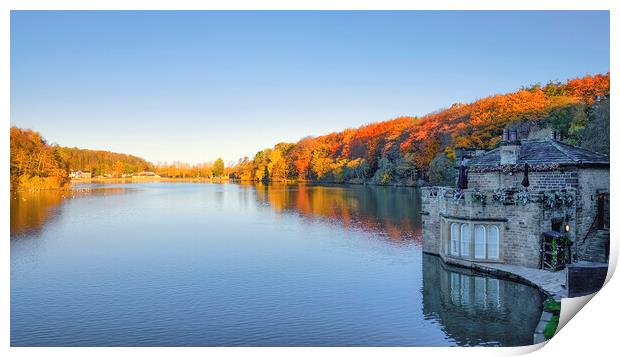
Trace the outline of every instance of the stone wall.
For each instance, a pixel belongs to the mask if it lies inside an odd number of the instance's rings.
[[[573,238],[584,239],[596,216],[597,210],[596,194],[598,189],[609,192],[609,168],[584,168],[568,167],[553,171],[541,172],[529,172],[529,179],[530,183],[529,192],[537,192],[549,190],[577,189],[576,202],[576,217],[575,224],[571,226]],[[474,188],[494,190],[498,188],[522,188],[523,172],[518,172],[513,174],[498,172],[486,172],[482,173],[472,172],[468,175],[470,188]],[[609,209],[609,202],[607,198],[606,208]],[[606,221],[609,221],[608,213],[606,213]]]
[[[440,208],[436,201],[432,201],[429,197],[428,193],[429,189],[425,187],[423,189],[421,205],[422,215],[422,220],[423,252],[439,255],[440,241],[439,237],[440,235]]]
[[[534,268],[538,268],[540,263],[540,256],[541,236],[542,232],[551,230],[553,219],[559,219],[563,220],[568,216],[571,220],[568,222],[571,226],[575,224],[575,206],[550,209],[543,207],[542,203],[532,202],[525,205],[506,205],[492,200],[489,192],[486,204],[472,201],[471,194],[472,190],[465,190],[464,199],[457,202],[450,197],[429,197],[430,188],[423,189],[422,210],[428,214],[423,217],[423,248],[425,252],[442,255],[448,255],[447,245],[442,243],[442,231],[447,231],[447,221],[454,219],[471,220],[473,225],[479,220],[495,220],[500,228],[500,262]]]
[[[587,168],[579,171],[579,189],[577,197],[577,214],[581,219],[581,221],[578,228],[581,233],[585,234],[596,216],[597,212],[597,202],[596,198],[597,190],[608,192],[610,187],[609,170],[600,168]],[[608,200],[606,206],[608,206]]]
[[[575,237],[578,241],[582,241],[586,236],[591,228],[595,231],[595,219],[597,215],[597,189],[609,193],[610,184],[609,177],[609,170],[606,168],[588,168],[580,170],[578,176],[579,184],[579,188],[576,201],[576,216],[577,220],[574,232]],[[607,193],[605,203],[606,207],[605,218],[606,226],[609,227],[609,196]],[[577,252],[579,256],[586,252]]]

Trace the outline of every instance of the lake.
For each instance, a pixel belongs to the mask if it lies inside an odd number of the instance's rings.
[[[420,192],[413,188],[354,186],[254,185],[189,183],[132,183],[109,185],[85,184],[64,192],[15,193],[11,195],[11,346],[468,346],[472,345],[509,346],[529,345],[541,312],[542,296],[532,287],[447,266],[436,257],[421,253]]]

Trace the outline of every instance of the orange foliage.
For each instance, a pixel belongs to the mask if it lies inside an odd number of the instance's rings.
[[[573,79],[565,83],[551,82],[544,86],[537,85],[506,94],[497,94],[466,104],[457,103],[446,109],[431,113],[420,118],[412,117],[400,117],[386,121],[373,123],[354,129],[350,129],[313,138],[306,138],[294,145],[285,158],[292,168],[290,177],[304,180],[309,179],[323,179],[329,176],[331,170],[334,177],[340,177],[348,162],[359,159],[366,159],[369,166],[368,178],[377,170],[379,161],[383,158],[388,158],[392,162],[412,156],[417,169],[423,173],[427,171],[433,158],[448,147],[475,147],[487,149],[495,147],[500,142],[502,129],[514,122],[523,121],[538,121],[546,118],[555,110],[577,104],[592,105],[600,96],[609,96],[610,73]]]

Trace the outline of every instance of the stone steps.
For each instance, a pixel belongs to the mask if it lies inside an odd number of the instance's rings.
[[[577,255],[577,259],[580,261],[585,261],[603,263],[608,262],[605,258],[607,246],[609,243],[610,233],[609,229],[593,230],[584,242],[578,244]]]

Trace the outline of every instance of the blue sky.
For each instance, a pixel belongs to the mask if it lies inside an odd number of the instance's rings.
[[[609,71],[609,12],[403,12],[292,12],[288,11],[236,12],[37,12],[13,11],[11,15],[11,124],[40,131],[49,141],[65,146],[108,150],[135,154],[153,162],[177,160],[194,163],[223,158],[228,162],[283,141],[294,142],[305,136],[317,135],[405,115],[422,115],[458,102],[467,102],[496,93],[508,92],[529,84]]]

